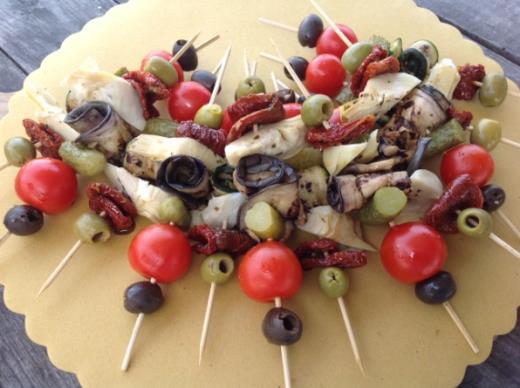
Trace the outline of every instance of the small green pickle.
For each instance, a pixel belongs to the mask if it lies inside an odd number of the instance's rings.
[[[373,197],[359,212],[360,221],[364,224],[374,225],[385,224],[392,220],[394,218],[403,210],[407,203],[407,196],[403,191],[395,187],[383,187],[376,191],[375,195]]]
[[[460,123],[455,119],[451,119],[430,134],[431,140],[426,149],[425,153],[425,157],[433,157],[456,145],[466,142],[466,134]]]

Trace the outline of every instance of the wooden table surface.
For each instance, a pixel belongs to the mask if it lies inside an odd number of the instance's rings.
[[[77,31],[89,20],[102,15],[110,8],[126,0],[0,0],[0,67],[2,71],[0,79],[0,118],[5,113],[8,94],[21,88],[24,77],[39,66],[42,59],[49,53],[55,50],[68,35]],[[496,0],[492,2],[481,0],[415,0],[419,5],[430,9],[436,13],[442,21],[456,26],[464,35],[480,44],[487,55],[501,64],[508,77],[520,84],[520,41],[517,26],[520,16],[520,5],[518,1]],[[0,285],[0,388],[35,387],[43,388],[78,387],[79,383],[74,375],[56,369],[49,361],[44,348],[31,342],[25,334],[23,317],[8,311],[3,302],[3,289]],[[498,337],[495,341],[491,356],[484,364],[468,367],[461,387],[520,387],[520,328],[519,323],[510,334]]]

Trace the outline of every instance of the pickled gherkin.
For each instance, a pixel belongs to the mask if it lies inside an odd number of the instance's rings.
[[[433,157],[454,146],[466,142],[466,134],[462,126],[456,119],[451,119],[430,134],[431,140],[426,149],[425,153],[425,157]]]
[[[407,196],[403,191],[395,187],[383,187],[377,191],[371,200],[359,212],[359,218],[362,223],[372,225],[386,224],[398,215],[403,210],[407,203]]]
[[[270,239],[278,240],[283,237],[285,230],[285,224],[283,219],[276,209],[275,209],[266,202],[261,201],[254,204],[252,208],[248,210],[245,216],[245,223],[248,229],[261,239],[265,240]]]

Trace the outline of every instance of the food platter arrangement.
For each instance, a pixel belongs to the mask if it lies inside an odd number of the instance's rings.
[[[114,46],[119,32],[98,48],[86,43],[106,33],[107,24],[92,22],[81,34],[66,41],[61,51],[69,56],[63,71],[57,71],[59,53],[46,59],[40,72],[49,71],[52,77],[30,75],[13,103],[3,126],[9,125],[12,136],[5,137],[2,195],[11,205],[5,209],[0,262],[8,305],[36,311],[34,328],[28,313],[28,331],[37,340],[47,344],[58,365],[78,372],[88,386],[110,382],[123,385],[162,384],[236,386],[340,386],[346,378],[360,386],[424,383],[429,375],[448,385],[461,378],[464,366],[488,354],[492,336],[511,327],[520,292],[513,279],[519,277],[519,216],[504,209],[517,199],[517,181],[503,179],[508,168],[496,155],[513,160],[520,147],[509,127],[514,121],[513,109],[520,96],[498,67],[467,42],[460,43],[461,52],[448,50],[454,30],[444,31],[437,42],[434,32],[407,33],[394,26],[366,28],[371,1],[350,14],[337,5],[309,0],[309,13],[299,12],[299,19],[280,19],[286,13],[260,7],[250,23],[263,35],[248,46],[232,32],[206,29],[203,22],[213,17],[209,11],[200,12],[201,23],[185,24],[174,33],[189,39],[147,41],[134,31],[135,47]],[[157,15],[159,2],[136,1],[108,13],[104,20],[135,22],[140,19],[166,23],[166,17]],[[420,18],[440,28],[430,15],[403,0],[407,12],[394,5],[387,10],[405,20]],[[17,302],[11,292],[12,279],[33,284]],[[479,315],[493,303],[505,318],[488,321]],[[422,361],[448,369],[444,377],[427,374]],[[490,291],[477,303],[469,297],[480,283]],[[61,344],[79,341],[78,349],[51,346],[57,335]],[[243,368],[229,367],[229,360],[245,363]],[[297,2],[275,6],[286,11]],[[55,307],[59,313],[55,318],[47,316]],[[465,259],[464,250],[478,256]],[[34,264],[35,252],[44,257]]]

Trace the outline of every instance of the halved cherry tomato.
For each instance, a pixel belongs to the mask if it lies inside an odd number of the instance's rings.
[[[49,158],[37,158],[26,163],[18,172],[15,181],[15,189],[18,196],[22,201],[34,207],[47,214],[55,214],[60,213],[68,209],[74,202],[77,196],[77,180],[75,172],[72,168],[60,160]]]
[[[440,171],[443,182],[447,185],[456,178],[464,174],[469,174],[473,182],[481,187],[488,183],[494,172],[494,162],[490,153],[482,147],[474,144],[462,144],[448,150],[444,154],[441,162]]]
[[[283,106],[285,113],[285,117],[286,119],[300,115],[302,107],[302,105],[297,103],[287,103],[283,105]]]
[[[384,267],[391,276],[404,283],[412,283],[420,281],[437,274],[444,264],[447,254],[447,247],[441,235],[433,228],[425,224],[418,222],[409,222],[392,227],[386,235],[381,245],[380,254]]]
[[[227,135],[229,131],[233,124],[233,123],[229,115],[229,114],[227,107],[224,111],[223,119],[221,125],[221,129],[223,129],[226,135]]]
[[[240,264],[238,275],[240,285],[245,294],[252,299],[262,302],[270,302],[276,297],[285,298],[289,298],[297,293],[301,285],[303,277],[302,269],[298,259],[292,250],[282,243],[275,241],[269,241],[258,244],[248,251]]]
[[[193,120],[194,117],[199,108],[209,102],[211,94],[208,90],[198,83],[191,81],[179,82],[172,88],[168,102],[168,107],[171,118],[178,121]]]
[[[347,47],[344,42],[338,36],[331,27],[327,27],[322,33],[319,38],[317,42],[316,51],[318,55],[327,53],[335,56],[340,60]],[[353,44],[358,41],[357,37],[353,30],[347,26],[342,24],[336,24],[339,28],[344,34]]]
[[[345,79],[346,73],[339,59],[333,55],[329,54],[324,54],[316,57],[310,62],[306,70],[306,75],[305,84],[311,93],[324,94],[334,98],[341,90]]]
[[[142,60],[140,66],[140,70],[143,70],[146,65],[147,62],[151,57],[156,56],[160,57],[168,61],[170,61],[172,57],[171,53],[168,52],[164,50],[153,50],[148,53]],[[173,64],[173,65],[177,72],[178,76],[178,82],[182,82],[184,79],[183,70],[179,63],[176,60]]]
[[[129,247],[128,256],[131,266],[139,273],[145,277],[152,278],[161,283],[170,283],[184,276],[190,267],[192,255],[191,248],[189,242],[180,229],[175,226],[164,224],[155,224],[142,229],[133,239]]]
[[[339,108],[335,108],[332,115],[329,120],[329,123],[332,124],[337,124],[341,123],[340,109]]]

